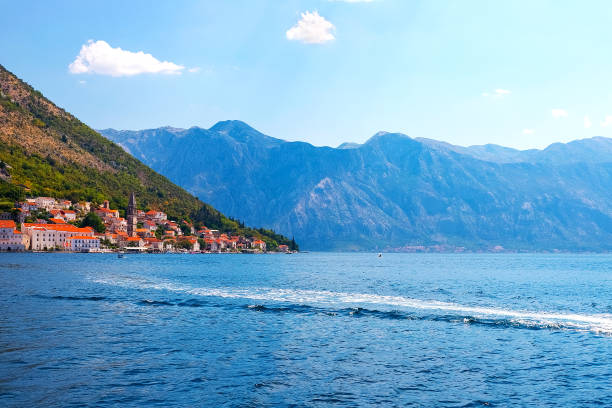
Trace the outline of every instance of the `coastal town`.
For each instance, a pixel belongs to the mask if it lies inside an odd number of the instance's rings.
[[[68,200],[49,197],[36,197],[15,203],[15,207],[10,211],[0,213],[0,251],[57,251],[80,252],[152,252],[156,253],[177,252],[202,253],[262,253],[269,252],[266,242],[256,237],[247,237],[239,235],[232,235],[202,226],[196,229],[192,223],[186,220],[170,220],[165,212],[153,209],[146,211],[138,209],[136,205],[136,196],[132,192],[124,217],[106,201],[98,205],[88,202],[72,202]],[[279,245],[273,252],[291,253],[290,248],[286,245]]]

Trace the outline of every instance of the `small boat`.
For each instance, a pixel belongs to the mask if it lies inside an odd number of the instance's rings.
[[[117,255],[118,258],[122,258],[124,257],[124,253],[123,252],[119,252]]]
[[[378,256],[379,258],[382,257],[382,253],[378,253]]]

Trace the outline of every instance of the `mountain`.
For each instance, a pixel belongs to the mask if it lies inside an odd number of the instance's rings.
[[[0,202],[10,202],[23,198],[26,189],[33,195],[43,195],[69,199],[73,201],[86,200],[100,203],[107,198],[114,208],[126,208],[129,193],[134,191],[141,206],[165,211],[172,219],[189,219],[199,224],[229,232],[235,232],[262,238],[274,247],[278,243],[289,243],[288,239],[269,230],[245,228],[154,171],[113,143],[46,98],[0,65]],[[247,143],[251,141],[246,134],[242,142]],[[217,181],[224,184],[222,179]]]
[[[195,127],[188,129],[165,128],[136,131],[102,130],[103,134],[170,179],[233,217],[292,235],[307,249],[373,250],[425,246],[450,249],[462,246],[470,250],[489,250],[499,246],[512,250],[587,250],[602,251],[612,249],[612,140],[603,138],[586,139],[566,144],[554,144],[546,149],[521,151],[494,145],[461,147],[426,139],[414,139],[402,134],[379,132],[364,144],[344,144],[337,148],[317,147],[301,142],[289,142],[266,136],[240,121],[224,121],[208,129]]]
[[[467,147],[456,146],[443,142],[430,139],[420,138],[415,139],[432,148],[441,150],[452,151],[486,161],[502,163],[513,163],[520,162],[535,163],[539,162],[557,164],[586,162],[595,163],[604,163],[612,161],[612,139],[601,137],[595,137],[587,139],[577,140],[567,143],[555,143],[542,150],[533,149],[527,150],[519,150],[492,144],[471,146]]]

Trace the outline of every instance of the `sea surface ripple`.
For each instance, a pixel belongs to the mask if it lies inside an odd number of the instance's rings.
[[[587,406],[612,404],[612,255],[409,254],[331,254],[315,253],[292,255],[129,255],[122,259],[109,254],[0,254],[0,405],[5,406],[407,406]]]

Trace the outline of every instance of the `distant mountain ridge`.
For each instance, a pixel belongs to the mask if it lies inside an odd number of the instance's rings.
[[[194,127],[189,129],[162,128],[138,131],[103,130],[99,131],[160,173],[233,217],[295,236],[303,248],[319,249],[367,250],[421,246],[464,247],[475,251],[501,247],[514,250],[588,250],[603,251],[612,249],[612,140],[600,137],[550,145],[547,149],[522,151],[495,145],[463,147],[428,139],[414,138],[398,133],[379,132],[363,144],[343,144],[337,148],[313,146],[303,142],[290,142],[264,135],[241,121],[223,121],[208,129]]]

